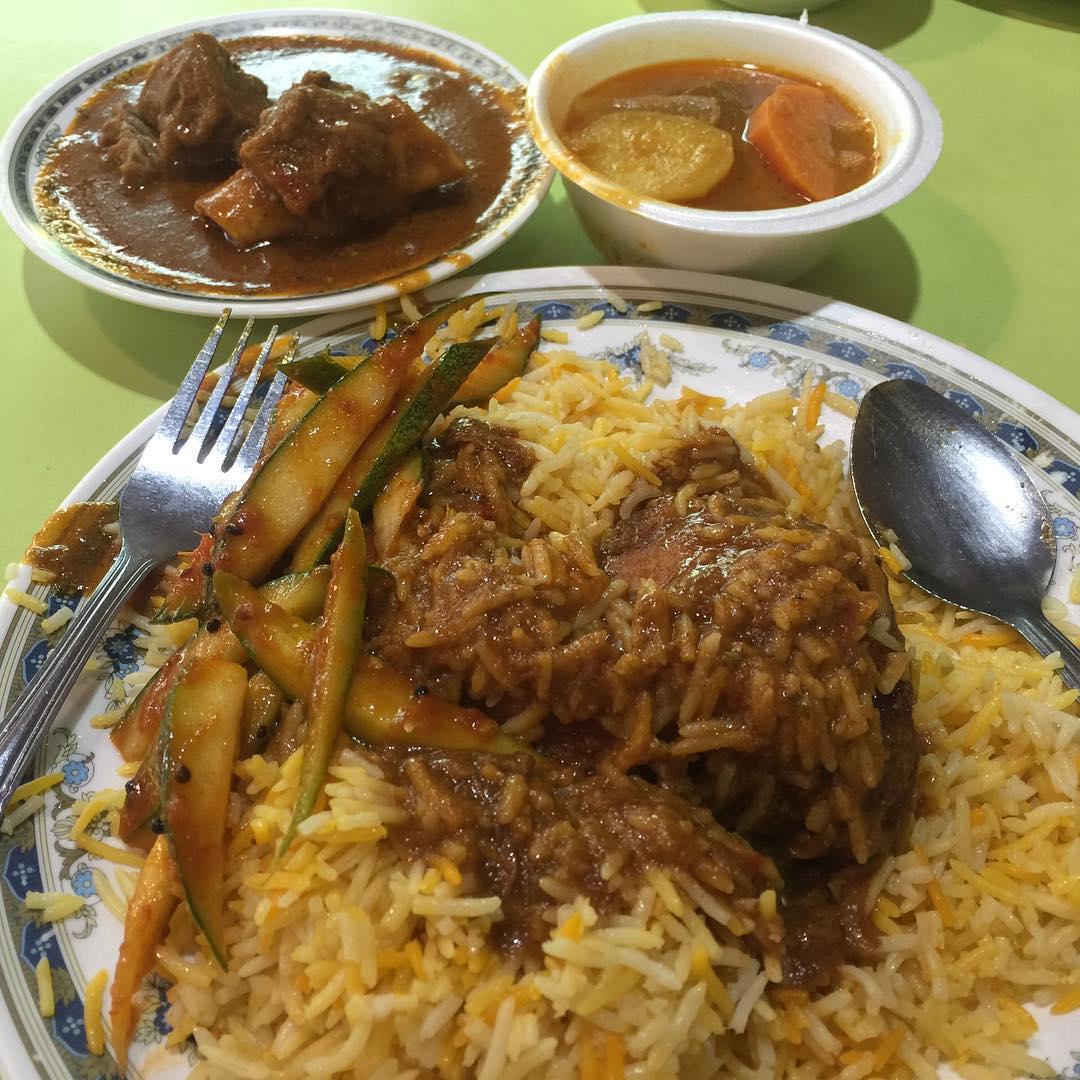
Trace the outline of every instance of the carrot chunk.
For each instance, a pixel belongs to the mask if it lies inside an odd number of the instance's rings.
[[[827,199],[838,194],[837,160],[833,150],[828,95],[821,89],[806,84],[788,83],[776,88],[750,115],[748,139],[786,183],[811,200]]]

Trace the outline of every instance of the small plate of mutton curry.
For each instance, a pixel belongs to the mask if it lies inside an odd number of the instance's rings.
[[[14,121],[0,149],[7,179],[0,196],[4,216],[33,253],[85,284],[140,304],[180,311],[211,313],[227,303],[239,312],[279,317],[337,310],[410,292],[455,273],[506,241],[536,208],[550,183],[551,171],[526,132],[521,109],[525,80],[513,67],[484,48],[447,32],[406,20],[345,12],[285,11],[203,20],[131,42],[90,60],[47,87]]]

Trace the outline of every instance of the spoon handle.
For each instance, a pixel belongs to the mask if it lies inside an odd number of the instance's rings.
[[[1071,688],[1080,688],[1080,650],[1041,613],[1022,616],[1014,622],[1015,628],[1044,656],[1054,652],[1059,652],[1064,663],[1060,673],[1064,682]]]

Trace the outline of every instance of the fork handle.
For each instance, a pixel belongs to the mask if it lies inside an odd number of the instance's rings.
[[[1048,619],[1040,612],[1027,614],[1013,622],[1016,628],[1043,657],[1054,652],[1060,653],[1063,664],[1060,674],[1066,685],[1072,688],[1080,688],[1080,650]]]
[[[136,556],[124,545],[109,570],[95,589],[81,602],[60,641],[48,654],[41,668],[26,687],[13,707],[0,721],[0,810],[4,806],[19,783],[32,754],[59,711],[66,697],[125,600],[156,564],[155,560]]]

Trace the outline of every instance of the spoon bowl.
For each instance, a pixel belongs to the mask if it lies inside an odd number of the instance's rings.
[[[1049,509],[1020,461],[993,435],[956,406],[927,386],[904,379],[875,384],[865,395],[852,431],[851,474],[858,504],[868,528],[879,544],[886,545],[893,538],[911,565],[903,575],[919,588],[959,607],[988,615],[1015,627],[1043,656],[1059,651],[1064,664],[1063,677],[1070,686],[1080,686],[1080,651],[1043,616],[1041,603],[1053,575],[1057,553]]]

